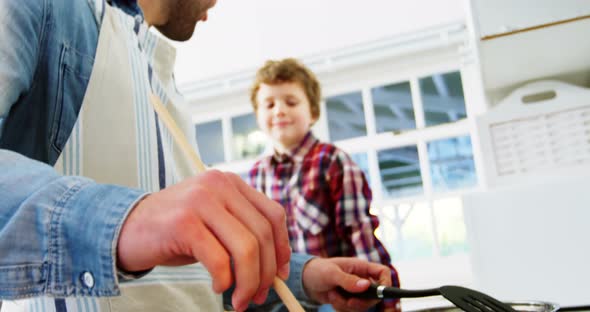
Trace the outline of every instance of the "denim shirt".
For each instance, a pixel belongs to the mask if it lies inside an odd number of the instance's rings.
[[[98,184],[83,177],[61,176],[52,168],[67,140],[77,119],[93,66],[101,20],[92,8],[95,1],[72,0],[0,0],[0,298],[12,299],[46,295],[63,297],[76,295],[111,296],[120,294],[115,256],[116,244],[121,226],[131,208],[146,195],[144,191],[113,185]],[[304,255],[293,255],[291,263],[291,274],[288,284],[298,297],[306,299],[301,280],[302,268],[311,257]],[[134,0],[112,0],[111,4],[131,15],[142,14]],[[268,301],[278,300],[274,293]]]
[[[20,298],[48,294],[56,296],[87,295],[101,296],[118,294],[115,246],[121,225],[131,207],[146,194],[142,191],[113,185],[102,185],[81,177],[60,176],[52,168],[68,138],[77,118],[92,70],[98,39],[100,19],[96,18],[93,8],[94,2],[59,0],[0,0],[0,232],[0,298]],[[140,13],[136,3],[119,3],[128,6],[127,11]]]
[[[59,156],[63,147],[68,139],[77,118],[92,70],[98,40],[99,26],[96,18],[89,2],[85,0],[70,1],[66,0],[26,0],[20,1],[0,0],[0,102],[0,148],[12,150],[34,159],[53,165]],[[141,14],[136,2],[119,0],[112,3],[131,14]]]

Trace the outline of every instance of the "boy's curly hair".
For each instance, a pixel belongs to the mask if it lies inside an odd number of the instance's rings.
[[[291,82],[299,83],[303,89],[309,101],[311,114],[313,118],[319,118],[320,112],[321,88],[318,80],[314,73],[296,59],[292,58],[288,58],[280,60],[269,60],[258,70],[253,84],[251,88],[250,96],[251,104],[256,112],[258,104],[256,98],[261,84],[266,84],[270,85]]]

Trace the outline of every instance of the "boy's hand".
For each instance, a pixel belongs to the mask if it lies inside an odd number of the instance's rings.
[[[182,265],[200,261],[213,277],[213,289],[217,292],[222,292],[235,283],[236,287],[232,300],[233,306],[238,310],[244,310],[252,299],[256,303],[263,303],[276,274],[285,279],[289,273],[290,250],[284,210],[279,204],[269,199],[243,182],[239,176],[214,170],[210,170],[148,196],[139,202],[130,213],[121,230],[117,247],[118,267],[127,271],[138,271],[152,268],[157,265]],[[232,260],[234,269],[232,274]]]
[[[304,288],[308,296],[314,300],[321,303],[330,303],[337,311],[365,311],[380,301],[376,300],[366,300],[355,298],[345,298],[341,296],[337,289],[340,287],[351,293],[365,291],[369,286],[371,281],[386,286],[391,286],[391,274],[388,267],[380,264],[370,262],[356,258],[346,258],[315,258],[309,261],[305,266],[303,272],[303,282]]]

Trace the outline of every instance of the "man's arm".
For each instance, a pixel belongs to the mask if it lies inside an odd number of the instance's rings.
[[[0,150],[0,281],[0,297],[11,298],[44,294],[64,296],[80,294],[103,295],[117,295],[113,246],[114,238],[127,211],[143,192],[112,186],[98,185],[89,180],[75,177],[61,177],[50,167],[5,150]],[[35,1],[31,0],[20,1],[0,0],[0,85],[0,137],[2,133],[3,122],[16,102],[29,91],[32,85],[40,55],[40,45],[46,31],[50,1],[44,0]]]
[[[117,283],[116,244],[121,226],[129,211],[144,194],[142,191],[111,185],[102,185],[81,177],[64,177],[59,175],[49,166],[6,150],[0,150],[0,237],[0,298],[22,298],[28,296],[50,295],[55,296],[89,295],[96,296],[110,296],[119,294]]]
[[[211,170],[145,197],[143,192],[119,186],[98,184],[81,177],[61,177],[49,166],[26,158],[16,153],[0,149],[0,278],[0,298],[16,298],[48,294],[56,296],[86,295],[105,296],[117,295],[116,268],[129,272],[143,271],[158,265],[182,265],[200,261],[212,275],[214,290],[221,292],[236,284],[232,299],[233,307],[242,312],[250,301],[262,303],[275,276],[288,277],[290,254],[284,211],[281,206],[247,186],[238,175]]]

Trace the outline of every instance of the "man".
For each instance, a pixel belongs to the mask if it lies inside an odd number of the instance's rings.
[[[277,300],[275,293],[267,297],[274,276],[283,277],[299,299],[321,302],[330,302],[341,309],[362,310],[375,302],[341,298],[335,290],[339,286],[353,292],[366,290],[368,281],[345,271],[388,284],[388,272],[382,267],[350,259],[325,260],[290,254],[284,214],[281,207],[250,188],[237,175],[215,171],[194,175],[150,106],[150,95],[156,95],[186,129],[189,124],[182,117],[183,102],[175,91],[172,70],[174,51],[168,44],[147,30],[152,25],[171,40],[186,40],[190,38],[197,22],[206,20],[208,10],[215,5],[216,0],[113,0],[107,3],[102,0],[75,1],[59,0],[0,0],[0,199],[0,298],[39,297],[27,306],[32,310],[49,305],[57,311],[116,310],[188,310],[197,307],[204,311],[221,310],[221,304],[211,289],[218,293],[235,286],[227,301],[238,311],[244,310],[250,302],[261,304]],[[198,264],[172,270],[159,265],[187,265],[200,262],[211,275],[205,274]]]

